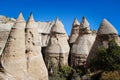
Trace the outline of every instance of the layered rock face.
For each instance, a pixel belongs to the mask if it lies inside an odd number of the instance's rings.
[[[66,65],[68,64],[68,60],[69,50],[70,50],[69,45],[67,39],[66,33],[64,29],[64,27],[61,21],[57,19],[54,25],[51,30],[50,39],[50,40],[46,49],[45,57],[45,61],[48,68],[50,67],[51,62],[55,64],[55,66],[59,66]]]
[[[82,21],[80,25],[80,28],[79,35],[77,39],[73,45],[71,51],[71,66],[81,66],[85,64],[86,62],[87,57],[92,46],[94,42],[95,38],[95,33],[94,35],[90,29],[89,24],[85,17],[84,18],[83,16]]]
[[[16,80],[20,80],[25,78],[24,77],[26,74],[27,66],[26,68],[26,63],[25,48],[25,34],[24,30],[26,23],[24,20],[23,15],[22,17],[22,13],[21,13],[18,18],[14,27],[11,29],[10,34],[9,36],[6,44],[0,59],[1,67],[4,73],[9,74],[16,78]]]
[[[38,23],[35,22],[32,14],[31,14],[27,23],[27,25],[25,30],[26,32],[25,37],[26,41],[25,39],[26,46],[26,50],[25,53],[26,51],[27,63],[27,72],[33,79],[34,80],[48,80],[48,74],[47,69],[44,62],[41,51],[40,38],[38,32]]]
[[[113,39],[115,39],[117,43],[119,43],[118,38],[118,32],[117,31],[111,23],[109,23],[105,18],[100,25],[100,26],[98,30],[96,38],[91,50],[90,51],[89,55],[87,59],[87,64],[88,66],[92,63],[90,62],[92,58],[93,59],[95,56],[95,54],[97,50],[100,46],[105,46],[103,47],[108,48],[108,42]]]

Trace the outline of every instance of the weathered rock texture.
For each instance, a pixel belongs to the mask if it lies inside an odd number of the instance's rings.
[[[64,29],[64,27],[61,21],[57,19],[54,25],[51,30],[50,39],[50,40],[46,49],[45,60],[46,64],[48,68],[50,67],[50,63],[52,62],[57,66],[67,65],[68,64],[68,60],[69,50],[70,50],[69,45],[67,39],[66,33]]]
[[[69,41],[70,49],[68,61],[69,65],[71,65],[71,52],[72,50],[71,49],[73,45],[77,39],[79,35],[79,30],[80,24],[77,19],[78,18],[75,18],[73,23],[72,26],[71,35],[70,33]]]
[[[75,18],[73,24],[72,25],[72,29],[71,34],[69,38],[69,42],[71,45],[74,44],[79,35],[79,30],[80,24],[77,19],[78,18]]]
[[[29,75],[34,79],[32,80],[48,80],[48,74],[47,69],[44,62],[41,51],[40,38],[38,32],[38,23],[35,22],[32,13],[27,23],[26,30],[25,28],[26,33],[25,37],[26,39],[25,41],[26,45],[26,49],[25,53],[26,51],[27,63],[27,71]]]
[[[6,42],[11,28],[15,22],[15,19],[11,18],[8,18],[4,16],[0,16],[0,46],[1,50],[0,51],[0,56],[2,52]]]
[[[54,20],[53,22],[37,22],[38,24],[38,29],[39,33],[41,36],[41,45],[42,47],[46,47],[47,46],[49,41],[51,28],[52,28],[54,24]]]
[[[2,49],[0,51],[0,56],[4,48],[6,42],[11,29],[12,26],[13,28],[13,26],[16,21],[14,18],[9,18],[4,16],[0,16],[0,34],[3,34],[1,35],[0,36],[0,46]],[[50,22],[51,21],[47,22],[35,22],[38,23],[38,31],[40,35],[41,39],[41,47],[46,47],[48,44],[50,36],[50,31],[54,24],[54,21]]]
[[[113,39],[117,40],[115,41],[118,42],[118,34],[117,36],[118,32],[117,31],[111,23],[109,23],[105,18],[100,25],[99,29],[98,30],[96,38],[91,50],[87,59],[87,64],[89,67],[91,59],[93,59],[95,56],[95,54],[97,50],[100,46],[105,46],[103,47],[108,48],[108,42]]]
[[[77,39],[73,45],[71,51],[71,66],[80,66],[85,64],[86,62],[87,57],[92,46],[94,42],[95,38],[95,33],[94,35],[90,29],[89,24],[85,17],[84,18],[83,16],[82,21],[80,25],[79,37]]]
[[[18,18],[14,27],[11,29],[10,34],[4,49],[0,59],[1,67],[3,72],[7,74],[9,74],[16,78],[16,80],[20,80],[24,79],[24,77],[26,74],[26,69],[27,71],[26,67],[26,63],[25,50],[25,34],[24,30],[26,23],[24,20],[23,15],[22,17],[22,13],[21,13]],[[12,80],[11,78],[10,80]]]

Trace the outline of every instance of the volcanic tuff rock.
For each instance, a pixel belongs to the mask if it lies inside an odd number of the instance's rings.
[[[2,52],[4,47],[9,35],[9,33],[11,29],[12,26],[13,28],[15,21],[16,23],[16,19],[12,18],[9,18],[4,16],[0,16],[0,34],[3,34],[1,35],[0,36],[0,48],[1,46],[2,50],[0,50],[0,56]],[[46,47],[48,44],[50,36],[50,31],[53,25],[54,25],[54,21],[50,22],[51,21],[47,22],[37,22],[38,24],[38,31],[41,36],[40,35],[41,39],[41,45],[42,47]]]
[[[69,43],[71,44],[75,43],[75,42],[79,35],[79,28],[80,24],[77,19],[78,18],[75,18],[73,24],[72,25],[72,29],[71,34],[69,38]]]
[[[34,21],[33,15],[31,14],[28,20],[27,25],[25,30],[26,32],[25,37],[26,41],[25,39],[26,46],[26,50],[25,53],[26,51],[27,63],[27,72],[33,79],[34,80],[48,80],[48,74],[47,69],[44,62],[41,51],[41,47],[40,42],[41,44],[40,39],[40,37],[38,33],[38,23]]]
[[[50,67],[50,63],[52,62],[57,66],[67,65],[68,64],[68,60],[69,50],[70,50],[69,45],[67,39],[66,33],[64,29],[64,27],[62,23],[59,19],[57,19],[54,25],[51,30],[50,39],[48,45],[46,49],[45,57],[45,61],[48,68]]]
[[[112,24],[105,19],[104,19],[100,25],[100,26],[98,30],[96,38],[91,50],[90,51],[89,55],[87,59],[87,64],[89,67],[90,63],[91,65],[90,60],[95,57],[96,50],[101,46],[105,46],[103,47],[108,48],[108,42],[113,39],[115,39],[117,43],[119,43],[118,40],[118,32],[117,31]]]
[[[83,16],[82,21],[80,25],[80,28],[79,35],[77,39],[73,45],[71,51],[71,65],[74,66],[80,66],[85,64],[87,57],[92,46],[94,42],[95,38],[95,34],[93,34],[89,27],[89,24],[85,17],[84,18]]]
[[[18,18],[17,20],[9,18],[3,17],[5,16],[0,16],[0,47],[2,47],[2,49],[0,53],[3,52],[0,59],[0,77],[4,80],[48,80],[48,74],[47,68],[49,68],[54,65],[50,63],[54,63],[58,67],[69,64],[68,63],[68,57],[69,55],[71,67],[72,66],[80,66],[85,64],[86,62],[86,57],[87,59],[87,65],[89,66],[91,59],[95,57],[96,50],[101,46],[108,47],[108,43],[111,39],[115,39],[118,44],[120,45],[120,39],[118,36],[118,32],[105,18],[102,22],[99,28],[96,37],[96,32],[91,30],[90,31],[89,23],[85,17],[83,17],[81,23],[79,23],[77,19],[74,19],[73,25],[69,41],[71,48],[70,55],[69,52],[70,48],[68,42],[68,37],[64,28],[64,26],[60,20],[58,19],[54,22],[35,22],[32,13],[28,20],[26,26],[26,23],[21,13]],[[41,47],[46,51],[43,51],[43,56],[42,58]],[[45,57],[45,63],[43,59],[44,55]],[[45,64],[46,63],[47,67],[46,68]]]
[[[38,31],[41,36],[41,45],[42,47],[46,47],[47,46],[49,41],[51,28],[53,27],[54,23],[54,21],[50,22],[51,21],[47,22],[37,22],[38,24]]]
[[[24,77],[26,74],[26,64],[25,49],[25,35],[24,37],[25,33],[24,30],[26,23],[24,20],[23,15],[22,17],[22,13],[21,13],[18,18],[14,27],[12,27],[11,31],[4,49],[0,59],[0,62],[2,70],[5,74],[9,74],[16,78],[17,79],[23,79],[26,77]]]
[[[26,29],[25,27],[26,23],[23,17],[21,12],[15,24],[12,28],[6,44],[0,59],[0,77],[4,79],[2,80],[48,80],[48,74],[47,69],[43,60],[42,54],[41,54],[40,37],[38,33],[38,23],[34,22],[33,16],[31,15],[27,23]]]
[[[6,17],[1,15],[0,18],[0,46],[1,50],[0,51],[0,56],[2,52],[6,42],[11,28],[14,24],[16,20],[15,19]]]

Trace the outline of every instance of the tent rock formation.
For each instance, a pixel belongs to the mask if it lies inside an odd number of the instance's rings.
[[[39,35],[36,27],[39,27],[35,25],[37,24],[35,23],[34,25],[34,21],[32,16],[30,17],[28,21],[27,26],[26,25],[26,23],[22,15],[22,13],[20,13],[20,14],[15,24],[15,25],[11,30],[6,44],[0,59],[0,75],[3,80],[48,80],[48,74],[47,69],[43,60],[42,55],[40,50],[41,46],[38,44],[39,40],[39,36],[36,35]],[[32,44],[27,44],[27,41],[32,42]],[[26,36],[25,33],[25,25],[26,26]],[[31,38],[30,34],[31,35],[32,33],[32,38]],[[29,52],[28,50],[29,48]],[[37,44],[39,45],[36,45]]]
[[[81,66],[85,64],[86,62],[87,57],[92,46],[94,42],[95,38],[95,34],[92,34],[92,31],[90,29],[89,24],[85,17],[84,18],[83,16],[82,21],[80,25],[79,35],[77,39],[73,45],[71,51],[71,66]]]
[[[48,68],[50,67],[50,63],[52,62],[53,63],[57,66],[67,65],[68,64],[68,60],[69,50],[70,50],[69,45],[67,41],[67,38],[66,33],[64,29],[64,27],[61,21],[57,19],[54,25],[51,30],[50,39],[48,45],[46,49],[45,57],[45,61]]]
[[[101,46],[105,46],[103,47],[108,48],[108,42],[113,39],[115,39],[117,43],[119,43],[118,40],[118,32],[117,31],[112,24],[105,19],[104,19],[100,25],[99,29],[98,29],[96,38],[91,50],[90,51],[89,55],[87,59],[87,63],[88,67],[91,63],[90,64],[91,59],[95,57],[96,50]]]

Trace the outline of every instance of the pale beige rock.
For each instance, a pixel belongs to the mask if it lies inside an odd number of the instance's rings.
[[[99,28],[97,33],[98,35],[107,34],[112,34],[110,33],[114,34],[118,34],[117,30],[116,30],[112,24],[105,19],[104,18],[101,24],[100,23],[100,28]]]
[[[89,23],[85,17],[82,17],[82,22],[80,24],[80,28],[79,35],[88,34],[92,33],[91,29],[90,31]]]
[[[50,63],[51,61],[57,66],[67,65],[68,63],[68,59],[69,51],[70,49],[67,41],[66,32],[65,32],[63,24],[57,19],[54,26],[52,27],[50,36],[50,40],[46,49],[45,60],[46,64],[48,68],[50,67]],[[62,30],[64,31],[58,31],[59,29]]]
[[[72,26],[79,26],[80,24],[77,18],[75,18],[73,23]]]
[[[54,26],[53,28],[52,26],[52,32],[63,33],[63,34],[66,33],[65,28],[64,30],[64,26],[61,21],[57,18],[55,23]]]
[[[23,79],[26,74],[26,64],[25,49],[25,34],[24,30],[26,23],[24,20],[23,15],[22,17],[22,13],[21,12],[16,22],[15,26],[11,29],[10,34],[9,36],[6,44],[0,59],[1,67],[4,73],[9,74],[16,78],[17,80],[17,78],[21,80]],[[10,80],[12,80],[11,78]]]
[[[77,19],[78,18],[75,18],[73,23],[72,28],[71,34],[69,38],[69,43],[71,44],[75,43],[75,42],[79,35],[79,30],[80,24]]]
[[[41,52],[40,38],[38,32],[38,23],[35,22],[32,13],[29,18],[27,24],[25,32],[26,30],[26,37],[25,35],[26,40],[25,41],[26,45],[26,49],[25,53],[26,51],[27,63],[27,69],[28,75],[30,75],[33,79],[34,80],[48,80],[48,74],[47,69],[44,62]]]
[[[89,31],[89,28],[90,30],[89,23],[85,17],[82,17],[82,20],[80,24],[80,29],[85,29],[86,27]]]
[[[77,39],[75,44],[73,44],[71,51],[71,56],[72,60],[71,61],[71,65],[76,66],[80,66],[85,64],[87,57],[92,46],[95,40],[95,37],[97,36],[90,34],[84,34],[83,36],[79,36],[78,39]]]
[[[46,47],[48,44],[50,36],[50,32],[53,25],[54,25],[54,21],[50,22],[37,22],[38,24],[38,31],[41,36],[41,45],[42,47]]]
[[[83,25],[80,25],[81,29],[80,27],[80,33],[78,38],[73,45],[71,51],[71,66],[80,66],[85,64],[87,57],[92,46],[94,42],[96,36],[94,36],[96,35],[88,32],[91,32],[89,26],[88,22],[84,16],[81,23]]]
[[[4,47],[9,35],[11,27],[14,25],[15,21],[11,21],[11,18],[8,18],[4,16],[0,16],[0,46],[1,50],[0,51],[0,56],[2,52],[4,48]]]
[[[109,23],[105,18],[101,23],[99,28],[97,34],[95,41],[91,49],[87,59],[87,66],[91,66],[89,65],[93,63],[90,62],[92,58],[93,59],[96,55],[95,54],[97,50],[100,46],[105,46],[103,47],[108,48],[108,42],[113,39],[115,39],[117,43],[118,41],[119,43],[118,38],[117,31],[111,23]]]
[[[9,31],[5,30],[4,31],[0,31],[0,56],[3,50],[8,37],[9,33]]]

